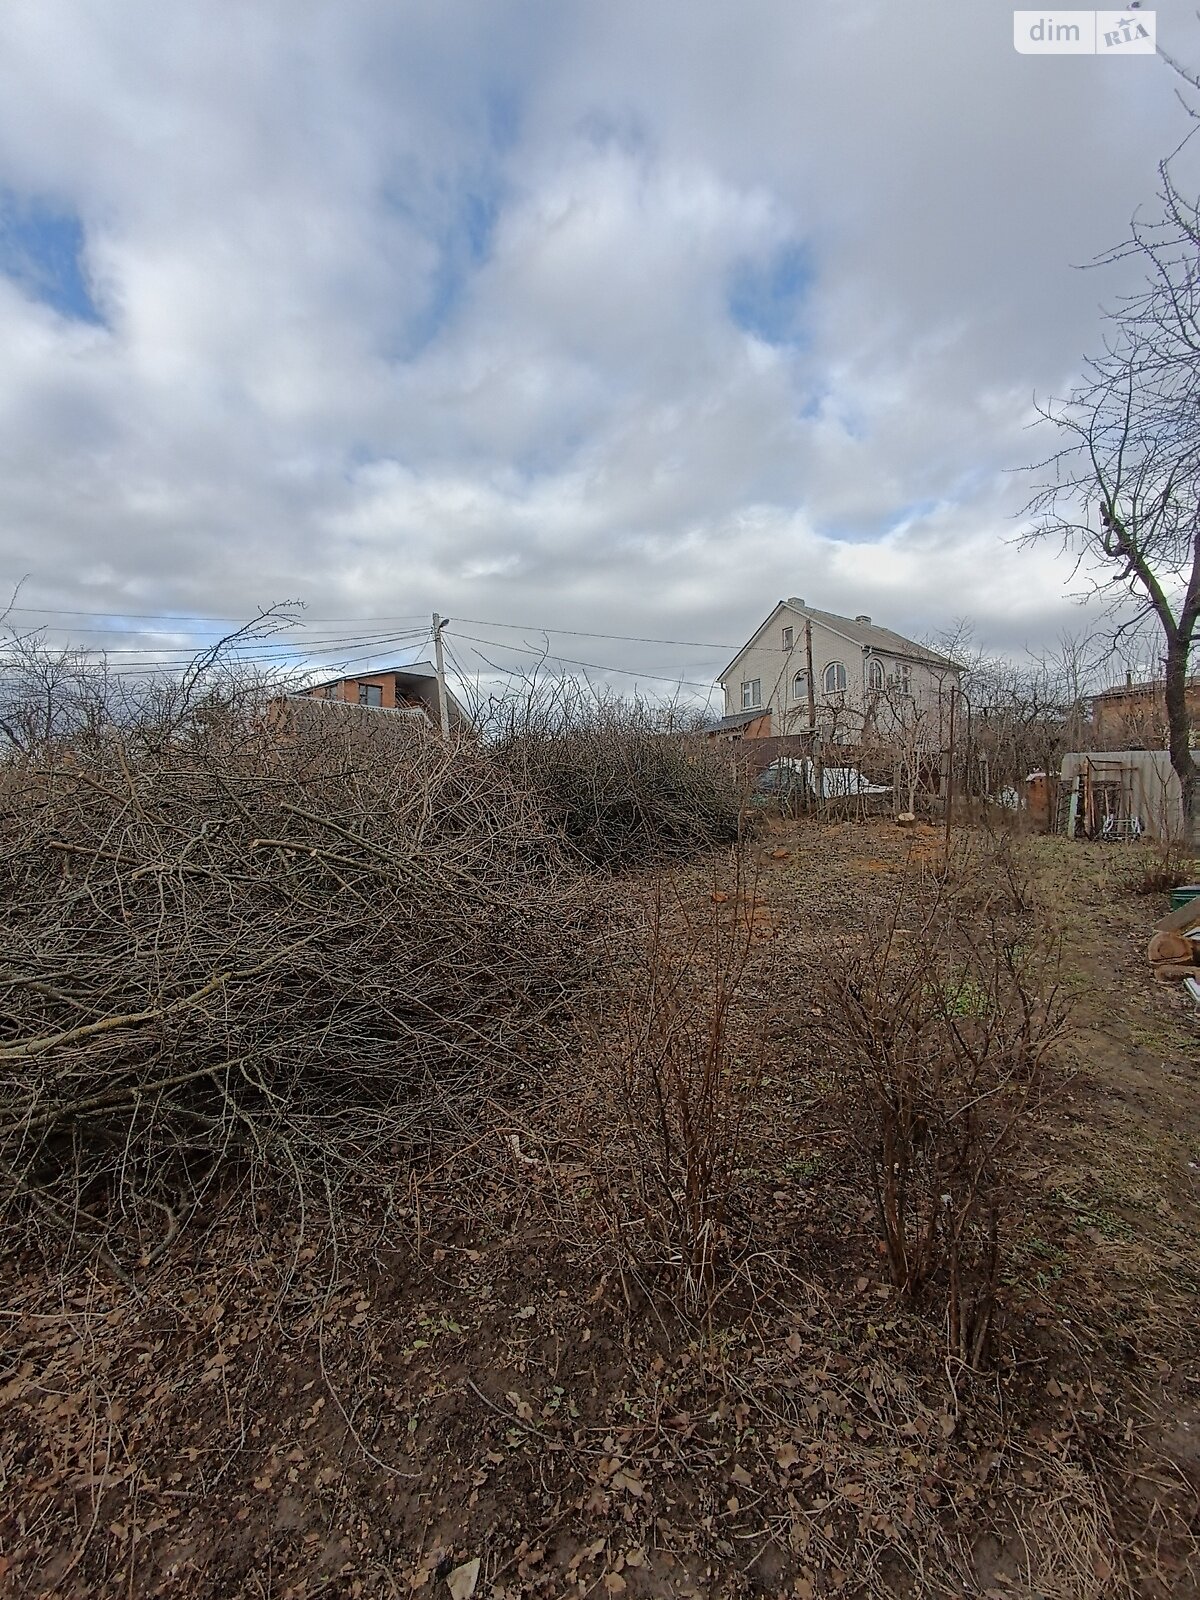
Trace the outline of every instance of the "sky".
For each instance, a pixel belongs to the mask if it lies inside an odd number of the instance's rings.
[[[0,598],[22,585],[10,621],[59,645],[108,646],[118,668],[143,671],[151,648],[182,653],[275,602],[300,601],[313,660],[387,661],[419,655],[429,613],[449,614],[452,657],[467,674],[518,671],[546,648],[616,687],[703,695],[729,657],[785,595],[925,638],[968,618],[979,647],[1013,654],[1086,627],[1068,562],[1052,547],[1018,548],[1031,464],[1047,444],[1031,427],[1036,399],[1068,390],[1123,285],[1119,270],[1083,270],[1154,197],[1156,166],[1188,126],[1163,60],[1017,55],[1010,9],[988,0],[844,0],[822,6],[779,0],[193,0],[12,0],[0,16]],[[1158,42],[1185,61],[1200,62],[1194,6],[1158,7]]]

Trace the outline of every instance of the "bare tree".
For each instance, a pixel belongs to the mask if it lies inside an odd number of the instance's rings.
[[[917,793],[922,779],[937,758],[929,703],[905,692],[899,684],[885,684],[884,688],[873,691],[869,708],[868,727],[864,730],[863,753],[868,760],[874,755],[881,763],[890,759],[897,784],[896,801],[901,812],[915,814]]]
[[[1170,757],[1181,786],[1185,819],[1191,829],[1196,823],[1197,788],[1186,701],[1189,655],[1200,613],[1200,204],[1189,197],[1176,177],[1178,153],[1160,165],[1159,203],[1153,220],[1133,219],[1129,238],[1103,260],[1138,261],[1145,271],[1145,284],[1108,314],[1104,352],[1088,363],[1082,381],[1070,396],[1039,406],[1040,415],[1058,429],[1065,443],[1043,466],[1048,476],[1030,505],[1037,520],[1031,538],[1056,536],[1077,554],[1081,570],[1120,614],[1116,638],[1152,620],[1162,643],[1162,675]]]
[[[968,661],[963,684],[970,710],[964,735],[973,769],[967,779],[982,794],[1019,791],[1031,771],[1040,770],[1053,779],[1067,750],[1080,749],[1087,720],[1087,700],[1095,677],[1097,649],[1089,638],[1064,633],[1054,647],[1016,659],[978,655]]]

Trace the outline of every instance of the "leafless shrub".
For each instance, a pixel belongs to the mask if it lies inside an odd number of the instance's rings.
[[[907,884],[889,926],[843,954],[824,982],[819,1028],[855,1140],[868,1166],[890,1281],[912,1302],[927,1302],[937,1289],[944,1307],[950,1352],[973,1367],[985,1361],[998,1302],[1004,1206],[1013,1193],[1013,1170],[1029,1120],[1045,1094],[1048,1055],[1060,1035],[1066,1011],[1057,986],[1058,944],[1031,915],[1012,862],[964,848],[922,885]]]
[[[1125,890],[1132,895],[1163,895],[1184,884],[1194,881],[1197,870],[1197,863],[1192,851],[1177,841],[1168,839],[1141,848],[1129,863],[1123,875]]]
[[[615,1062],[616,1097],[603,1111],[611,1133],[593,1162],[605,1205],[629,1267],[659,1269],[677,1291],[680,1302],[690,1313],[711,1305],[727,1243],[727,1225],[741,1161],[743,1127],[762,1069],[762,1031],[747,1014],[743,992],[753,941],[761,930],[753,882],[738,855],[735,888],[714,894],[707,912],[697,912],[678,892],[657,892],[646,933],[645,966],[600,1013],[595,1030],[599,1052]]]
[[[293,621],[294,603],[284,602],[270,607],[200,652],[180,674],[151,671],[128,674],[113,670],[107,658],[82,650],[50,647],[42,632],[22,633],[6,623],[6,614],[0,614],[0,754],[11,760],[44,759],[47,751],[74,740],[96,740],[107,728],[157,727],[161,736],[203,711],[203,706],[266,699],[287,689],[287,673],[262,670],[237,653],[242,646],[260,647]]]
[[[635,868],[680,858],[737,840],[744,798],[727,761],[705,743],[689,718],[672,709],[593,692],[574,679],[533,677],[516,692],[491,706],[484,731],[503,767],[519,787],[535,795],[548,818],[586,863],[612,870]]]
[[[567,1004],[587,966],[586,893],[534,803],[476,744],[450,745],[400,716],[305,716],[307,704],[209,691],[121,722],[87,718],[62,736],[27,744],[0,769],[0,1173],[6,1200],[61,1231],[109,1236],[111,1250],[147,1257],[170,1240],[201,1188],[238,1166],[255,1181],[282,1173],[325,1204],[344,1174],[384,1171],[420,1143],[467,1128],[489,1099],[516,1090],[559,1045]]]

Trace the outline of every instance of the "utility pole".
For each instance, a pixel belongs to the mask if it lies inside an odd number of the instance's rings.
[[[449,738],[449,710],[445,674],[442,629],[450,622],[449,618],[442,618],[434,611],[432,617],[436,672],[437,678],[440,727],[443,738]]]
[[[949,862],[951,843],[952,813],[954,798],[955,715],[957,688],[956,682],[952,682],[950,693],[949,716],[949,737],[947,761],[947,776],[945,806],[945,860]]]
[[[815,687],[813,673],[812,631],[811,620],[806,618],[805,629],[806,671],[808,712],[808,721],[810,736],[814,733],[816,725]]]

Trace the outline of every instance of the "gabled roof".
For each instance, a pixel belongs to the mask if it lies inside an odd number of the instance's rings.
[[[943,668],[961,670],[959,663],[895,632],[867,620],[846,617],[807,606],[802,600],[791,598],[779,602],[753,633],[718,677],[721,683],[753,639],[780,614],[787,611],[808,619],[863,649]]]
[[[959,663],[891,630],[868,621],[864,623],[856,618],[848,618],[804,606],[803,613],[832,631],[840,633],[864,648],[948,668],[958,669]]]

